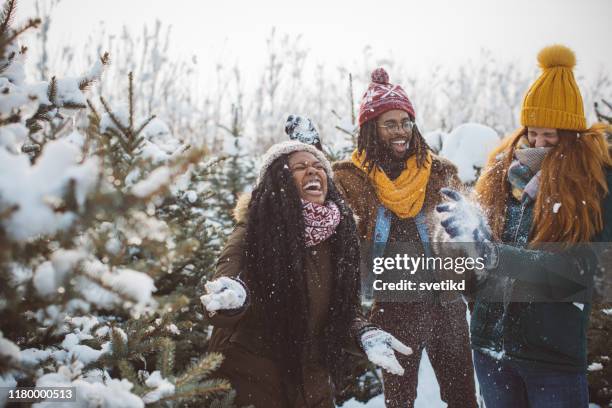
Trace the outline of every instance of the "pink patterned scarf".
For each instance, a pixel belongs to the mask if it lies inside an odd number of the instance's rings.
[[[334,232],[340,221],[341,217],[340,211],[336,205],[331,201],[324,205],[319,204],[307,201],[302,199],[304,222],[305,220],[305,242],[307,247],[311,247],[317,245],[330,237]]]

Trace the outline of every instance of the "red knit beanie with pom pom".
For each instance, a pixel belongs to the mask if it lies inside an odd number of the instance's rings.
[[[401,86],[390,84],[387,72],[382,68],[376,68],[371,75],[371,82],[366,92],[364,93],[360,107],[358,121],[360,126],[367,121],[377,117],[385,112],[396,109],[406,111],[413,120],[415,117],[414,109],[407,95]]]

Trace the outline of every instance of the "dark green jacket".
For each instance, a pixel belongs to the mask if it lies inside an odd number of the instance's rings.
[[[587,296],[592,289],[593,278],[599,272],[598,259],[599,253],[591,247],[574,248],[555,255],[550,252],[526,249],[533,213],[533,203],[521,204],[511,196],[507,201],[506,219],[501,244],[496,244],[498,252],[497,264],[477,286],[477,296],[471,318],[471,340],[473,348],[501,358],[550,369],[584,372],[587,366],[586,337],[591,303],[551,301],[566,298],[571,294],[579,292],[581,288],[587,287]],[[604,228],[591,242],[612,242],[612,196],[610,192],[604,199],[602,206]],[[607,172],[608,189],[612,193],[612,170]]]

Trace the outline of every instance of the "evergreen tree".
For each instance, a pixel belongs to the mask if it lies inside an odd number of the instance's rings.
[[[135,112],[134,77],[129,73],[126,107],[112,107],[101,97],[99,108],[86,99],[85,92],[99,79],[110,58],[105,53],[85,75],[32,84],[26,82],[23,64],[26,48],[15,45],[22,32],[40,25],[36,19],[15,30],[11,26],[17,2],[8,0],[0,17],[0,216],[0,358],[0,386],[76,386],[78,406],[185,406],[233,406],[233,394],[227,381],[207,378],[222,363],[221,354],[204,354],[207,336],[193,283],[209,270],[218,248],[212,229],[205,225],[206,212],[196,204],[203,192],[194,200],[180,188],[198,177],[207,178],[207,165],[202,165],[203,151],[184,146],[173,137],[164,123],[153,116],[140,121]],[[78,130],[70,118],[89,108],[87,127]],[[6,393],[0,395],[0,406],[6,402]],[[43,402],[36,406],[53,405]]]

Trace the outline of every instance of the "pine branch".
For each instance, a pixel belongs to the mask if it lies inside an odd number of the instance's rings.
[[[602,113],[599,109],[599,107],[598,102],[595,102],[594,105],[595,112],[598,119],[600,121],[604,120],[612,124],[612,116],[609,116]],[[611,104],[602,98],[602,103],[604,103],[611,111],[612,109],[612,104]]]
[[[87,108],[87,105],[85,104],[74,103],[70,102],[67,102],[63,104],[62,107],[68,109],[73,109],[75,110]]]
[[[104,109],[107,113],[111,119],[111,120],[115,125],[123,134],[123,136],[127,138],[128,140],[129,130],[124,127],[114,114],[105,100],[102,96],[100,96],[100,100],[102,104]]]
[[[159,348],[160,353],[158,355],[157,363],[156,367],[164,378],[171,377],[173,369],[175,360],[175,351],[176,345],[171,339],[166,337],[162,337],[156,342]]]
[[[3,35],[7,33],[9,28],[12,23],[14,19],[17,4],[17,0],[8,0],[4,5],[0,19],[0,35]]]
[[[57,77],[53,76],[50,82],[49,86],[47,90],[47,95],[49,100],[53,105],[57,105],[56,99],[57,95],[57,83],[56,78]]]
[[[98,78],[92,77],[87,77],[85,76],[79,83],[79,88],[82,92],[83,91],[87,90],[90,86],[98,80]],[[109,64],[110,60],[109,53],[105,52],[103,56],[100,57],[100,61],[103,66],[104,67],[105,67]]]
[[[140,127],[134,132],[134,137],[138,136],[151,121],[156,118],[156,115],[153,115],[150,117],[142,123]]]
[[[209,353],[198,362],[194,364],[185,371],[176,381],[176,386],[180,388],[190,383],[195,383],[208,375],[219,367],[224,360],[224,356],[219,353]]]
[[[212,379],[214,380],[209,380],[197,385],[188,385],[179,390],[172,395],[167,396],[159,400],[161,402],[195,398],[217,394],[226,393],[231,390],[231,384],[226,379]]]
[[[88,98],[86,101],[88,106],[90,109],[93,116],[97,123],[99,123],[101,119],[99,114],[95,108],[92,103]]]
[[[38,19],[30,19],[24,26],[17,30],[13,32],[13,34],[7,38],[0,41],[0,50],[3,50],[10,44],[18,37],[26,31],[32,28],[37,28],[40,24],[42,20]]]

